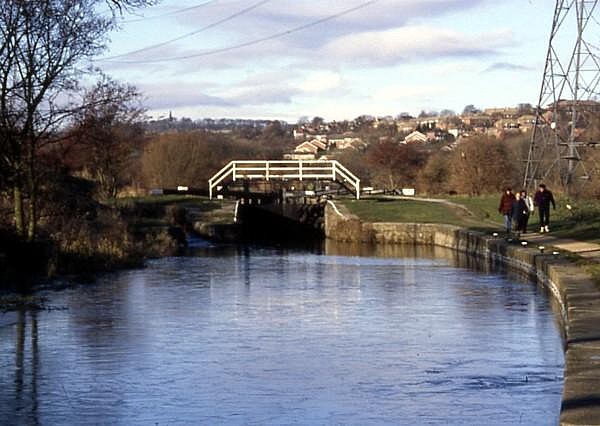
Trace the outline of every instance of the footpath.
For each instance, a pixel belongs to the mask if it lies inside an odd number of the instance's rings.
[[[549,233],[530,233],[521,235],[521,239],[540,245],[548,246],[552,246],[560,250],[568,251],[588,260],[600,263],[600,244],[575,240],[576,239],[556,237]]]

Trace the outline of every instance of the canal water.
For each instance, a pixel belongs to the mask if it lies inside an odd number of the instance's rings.
[[[48,311],[0,313],[0,424],[17,425],[543,425],[558,424],[564,359],[561,340],[547,294],[535,285],[498,272],[465,267],[464,259],[442,249],[335,247],[317,250],[260,247],[214,246],[199,241],[192,256],[152,260],[145,269],[125,271],[104,276],[96,283],[70,286],[59,291],[42,290],[39,294],[47,298]]]

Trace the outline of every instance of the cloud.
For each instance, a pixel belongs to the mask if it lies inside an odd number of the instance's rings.
[[[292,103],[294,96],[303,94],[300,90],[290,85],[283,83],[279,85],[257,84],[253,85],[239,84],[219,86],[197,82],[189,82],[180,81],[164,84],[157,83],[140,85],[140,89],[145,96],[145,106],[151,110],[170,109],[189,107],[213,107],[236,108],[247,106],[286,104]],[[209,89],[211,93],[204,93],[199,88]]]
[[[426,84],[428,85],[393,85],[377,91],[373,94],[373,99],[381,101],[403,101],[410,98],[415,98],[419,99],[435,97],[447,92],[449,87],[442,85]]]
[[[304,71],[294,67],[286,67],[276,68],[270,67],[265,71],[257,71],[255,70],[244,78],[239,81],[236,85],[240,87],[267,86],[271,86],[275,83],[281,85],[286,82],[301,78],[305,75]]]
[[[256,105],[277,104],[288,104],[292,103],[294,95],[299,94],[299,91],[291,87],[260,86],[250,88],[236,89],[234,94],[226,97],[231,102],[238,106]]]
[[[106,68],[125,70],[143,66],[155,72],[166,68],[175,67],[184,72],[189,72],[194,69],[224,69],[249,63],[288,62],[314,62],[317,54],[322,67],[331,66],[331,60],[326,55],[333,51],[335,59],[363,58],[365,63],[397,63],[412,58],[438,54],[469,55],[486,52],[484,45],[478,45],[477,36],[469,37],[463,34],[422,24],[451,13],[467,14],[469,10],[490,2],[492,0],[381,0],[364,8],[291,34],[255,44],[246,44],[260,39],[328,17],[340,12],[366,3],[365,0],[353,0],[346,2],[335,0],[300,0],[292,2],[270,2],[211,29],[209,33],[201,33],[177,42],[116,59],[122,61],[133,60],[133,64],[105,62]],[[181,25],[177,35],[215,23],[248,7],[247,3],[236,0],[230,1],[222,0],[188,13],[165,18]],[[181,56],[193,58],[147,64],[134,63],[165,58],[176,58]],[[419,45],[410,42],[423,44],[430,52],[419,51]],[[368,49],[375,50],[368,55],[363,54]],[[227,48],[244,44],[241,48]],[[491,46],[495,40],[487,40]],[[367,46],[371,42],[377,44]]]
[[[535,69],[534,67],[504,62],[498,62],[491,65],[482,71],[482,73],[486,73],[498,71],[531,71]]]
[[[290,46],[306,48],[320,48],[335,38],[357,32],[381,30],[396,28],[416,22],[428,22],[434,18],[457,12],[464,13],[479,6],[490,2],[490,0],[380,0],[355,11],[338,16],[302,31],[285,37]],[[364,0],[352,0],[342,2],[338,0],[297,0],[293,2],[269,2],[246,14],[237,17],[216,28],[234,33],[246,41],[250,35],[256,38],[315,22],[368,3]],[[237,1],[220,1],[210,7],[179,16],[177,21],[191,28],[200,28],[232,15],[248,6]]]
[[[512,33],[509,29],[484,34],[470,35],[452,30],[425,26],[414,26],[382,31],[365,32],[341,37],[327,44],[323,50],[322,56],[342,61],[367,65],[384,66],[424,59],[433,59],[443,57],[477,57],[495,53],[499,47],[504,46],[512,42]]]
[[[297,86],[298,89],[304,92],[311,93],[319,93],[329,91],[341,87],[343,83],[343,77],[338,73],[328,71],[312,72],[302,81]]]
[[[435,77],[439,77],[442,76],[446,77],[450,75],[457,74],[472,74],[473,70],[473,63],[472,63],[463,59],[459,58],[454,61],[445,61],[444,63],[436,64],[436,66],[427,70],[427,73]]]
[[[489,64],[483,72],[527,70],[524,66],[502,62],[501,54],[512,53],[516,59],[522,50],[511,30],[501,29],[493,24],[496,7],[510,0],[382,0],[362,9],[296,32],[255,44],[250,42],[309,23],[362,4],[369,0],[298,0],[291,2],[272,1],[194,36],[123,58],[133,63],[106,62],[97,64],[115,73],[117,78],[136,83],[148,96],[148,106],[160,110],[196,111],[227,116],[240,113],[261,116],[270,110],[277,115],[328,113],[335,116],[359,112],[374,105],[382,111],[402,105],[434,105],[427,99],[437,99],[445,84],[450,76],[457,85],[466,80],[471,86],[474,79]],[[166,40],[211,24],[258,2],[239,0],[218,0],[204,7],[146,22],[126,24],[121,43],[113,45],[122,52]],[[143,60],[192,56],[188,59],[145,64]],[[237,45],[245,47],[213,53],[219,49]]]
[[[220,97],[206,94],[199,91],[196,87],[203,87],[199,83],[193,84],[189,83],[151,84],[153,85],[143,84],[139,87],[146,97],[144,104],[148,109],[167,109],[192,106],[233,106],[236,104],[230,100]]]

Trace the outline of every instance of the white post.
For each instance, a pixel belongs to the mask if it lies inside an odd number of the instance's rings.
[[[233,180],[235,183],[236,179],[236,164],[234,161],[232,165],[233,170],[232,175],[233,173]]]
[[[302,181],[303,179],[302,162],[302,160],[299,160],[299,180]]]
[[[269,181],[269,161],[266,161],[265,164],[265,173],[266,181]]]

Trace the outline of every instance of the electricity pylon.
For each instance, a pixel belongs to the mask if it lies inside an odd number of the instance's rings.
[[[598,101],[600,85],[600,16],[598,0],[557,0],[554,13],[544,72],[528,154],[524,177],[524,187],[529,188],[547,179],[559,180],[566,192],[571,192],[579,179],[588,180],[598,171],[588,163],[594,162],[593,156],[589,154],[590,148],[600,144],[598,137],[600,129],[600,105]]]

